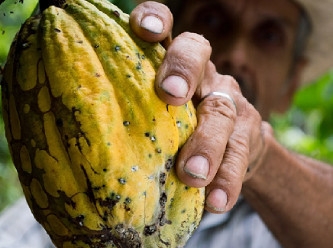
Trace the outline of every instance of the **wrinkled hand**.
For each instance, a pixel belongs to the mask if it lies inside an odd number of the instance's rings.
[[[177,163],[177,173],[180,179],[189,186],[198,187],[206,187],[206,209],[211,212],[218,213],[230,210],[236,202],[241,191],[242,183],[249,178],[260,165],[261,160],[265,154],[264,130],[268,128],[268,124],[263,123],[259,114],[254,108],[243,96],[237,83],[232,77],[218,74],[213,64],[210,60],[211,50],[210,44],[203,36],[187,32],[177,36],[172,42],[170,36],[173,23],[172,15],[167,7],[155,2],[145,2],[135,8],[130,17],[130,23],[133,30],[144,40],[154,42],[163,40],[167,50],[165,59],[158,72],[156,80],[156,91],[160,98],[168,104],[181,105],[192,99],[196,105],[197,111],[198,125],[195,131],[180,151]],[[219,96],[207,95],[215,91],[226,93],[231,96],[235,103],[224,97]]]

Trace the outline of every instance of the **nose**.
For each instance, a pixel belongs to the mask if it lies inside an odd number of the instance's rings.
[[[248,43],[245,38],[241,38],[237,37],[228,41],[221,41],[217,45],[213,47],[213,52],[212,59],[218,69],[220,73],[227,74],[236,75],[246,73],[247,69],[248,71],[249,55],[250,51]]]
[[[216,66],[219,73],[224,74],[230,75],[234,77],[238,83],[241,89],[243,94],[247,99],[247,100],[253,104],[255,104],[256,96],[255,98],[256,89],[256,85],[253,79],[253,71],[251,71],[251,66],[253,66],[253,59],[254,53],[250,43],[244,38],[236,38],[229,41],[221,41],[217,46],[213,46],[213,51],[212,60]]]

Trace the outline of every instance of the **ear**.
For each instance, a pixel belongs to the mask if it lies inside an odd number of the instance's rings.
[[[278,101],[278,105],[275,106],[275,111],[279,113],[283,113],[288,110],[292,102],[294,94],[300,86],[301,82],[301,77],[304,70],[308,63],[308,59],[304,57],[301,57],[295,62],[290,74],[290,76],[287,80],[285,84],[281,89],[280,94],[280,100]]]

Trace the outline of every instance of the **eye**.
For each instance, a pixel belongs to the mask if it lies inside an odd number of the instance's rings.
[[[261,24],[255,29],[254,36],[255,41],[260,47],[270,49],[281,47],[285,44],[285,33],[281,24],[280,24],[275,21],[267,21]]]
[[[195,22],[198,24],[203,26],[207,28],[214,29],[218,29],[223,23],[223,21],[220,15],[215,11],[208,11],[204,10],[199,12]]]
[[[208,4],[204,6],[197,10],[193,17],[192,28],[199,31],[203,34],[214,34],[215,36],[221,34],[225,34],[225,33],[230,31],[231,26],[231,22],[226,12],[221,6],[220,4]]]

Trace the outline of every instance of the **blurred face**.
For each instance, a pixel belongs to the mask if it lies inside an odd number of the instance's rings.
[[[188,0],[185,9],[180,16],[175,28],[176,32],[189,31],[204,35],[210,42],[213,49],[212,60],[216,66],[219,73],[233,75],[240,85],[244,95],[258,110],[264,119],[267,119],[271,111],[283,111],[288,107],[290,100],[299,80],[299,74],[302,68],[294,63],[294,44],[299,22],[300,14],[299,8],[289,0],[281,0],[277,1],[267,0]]]

